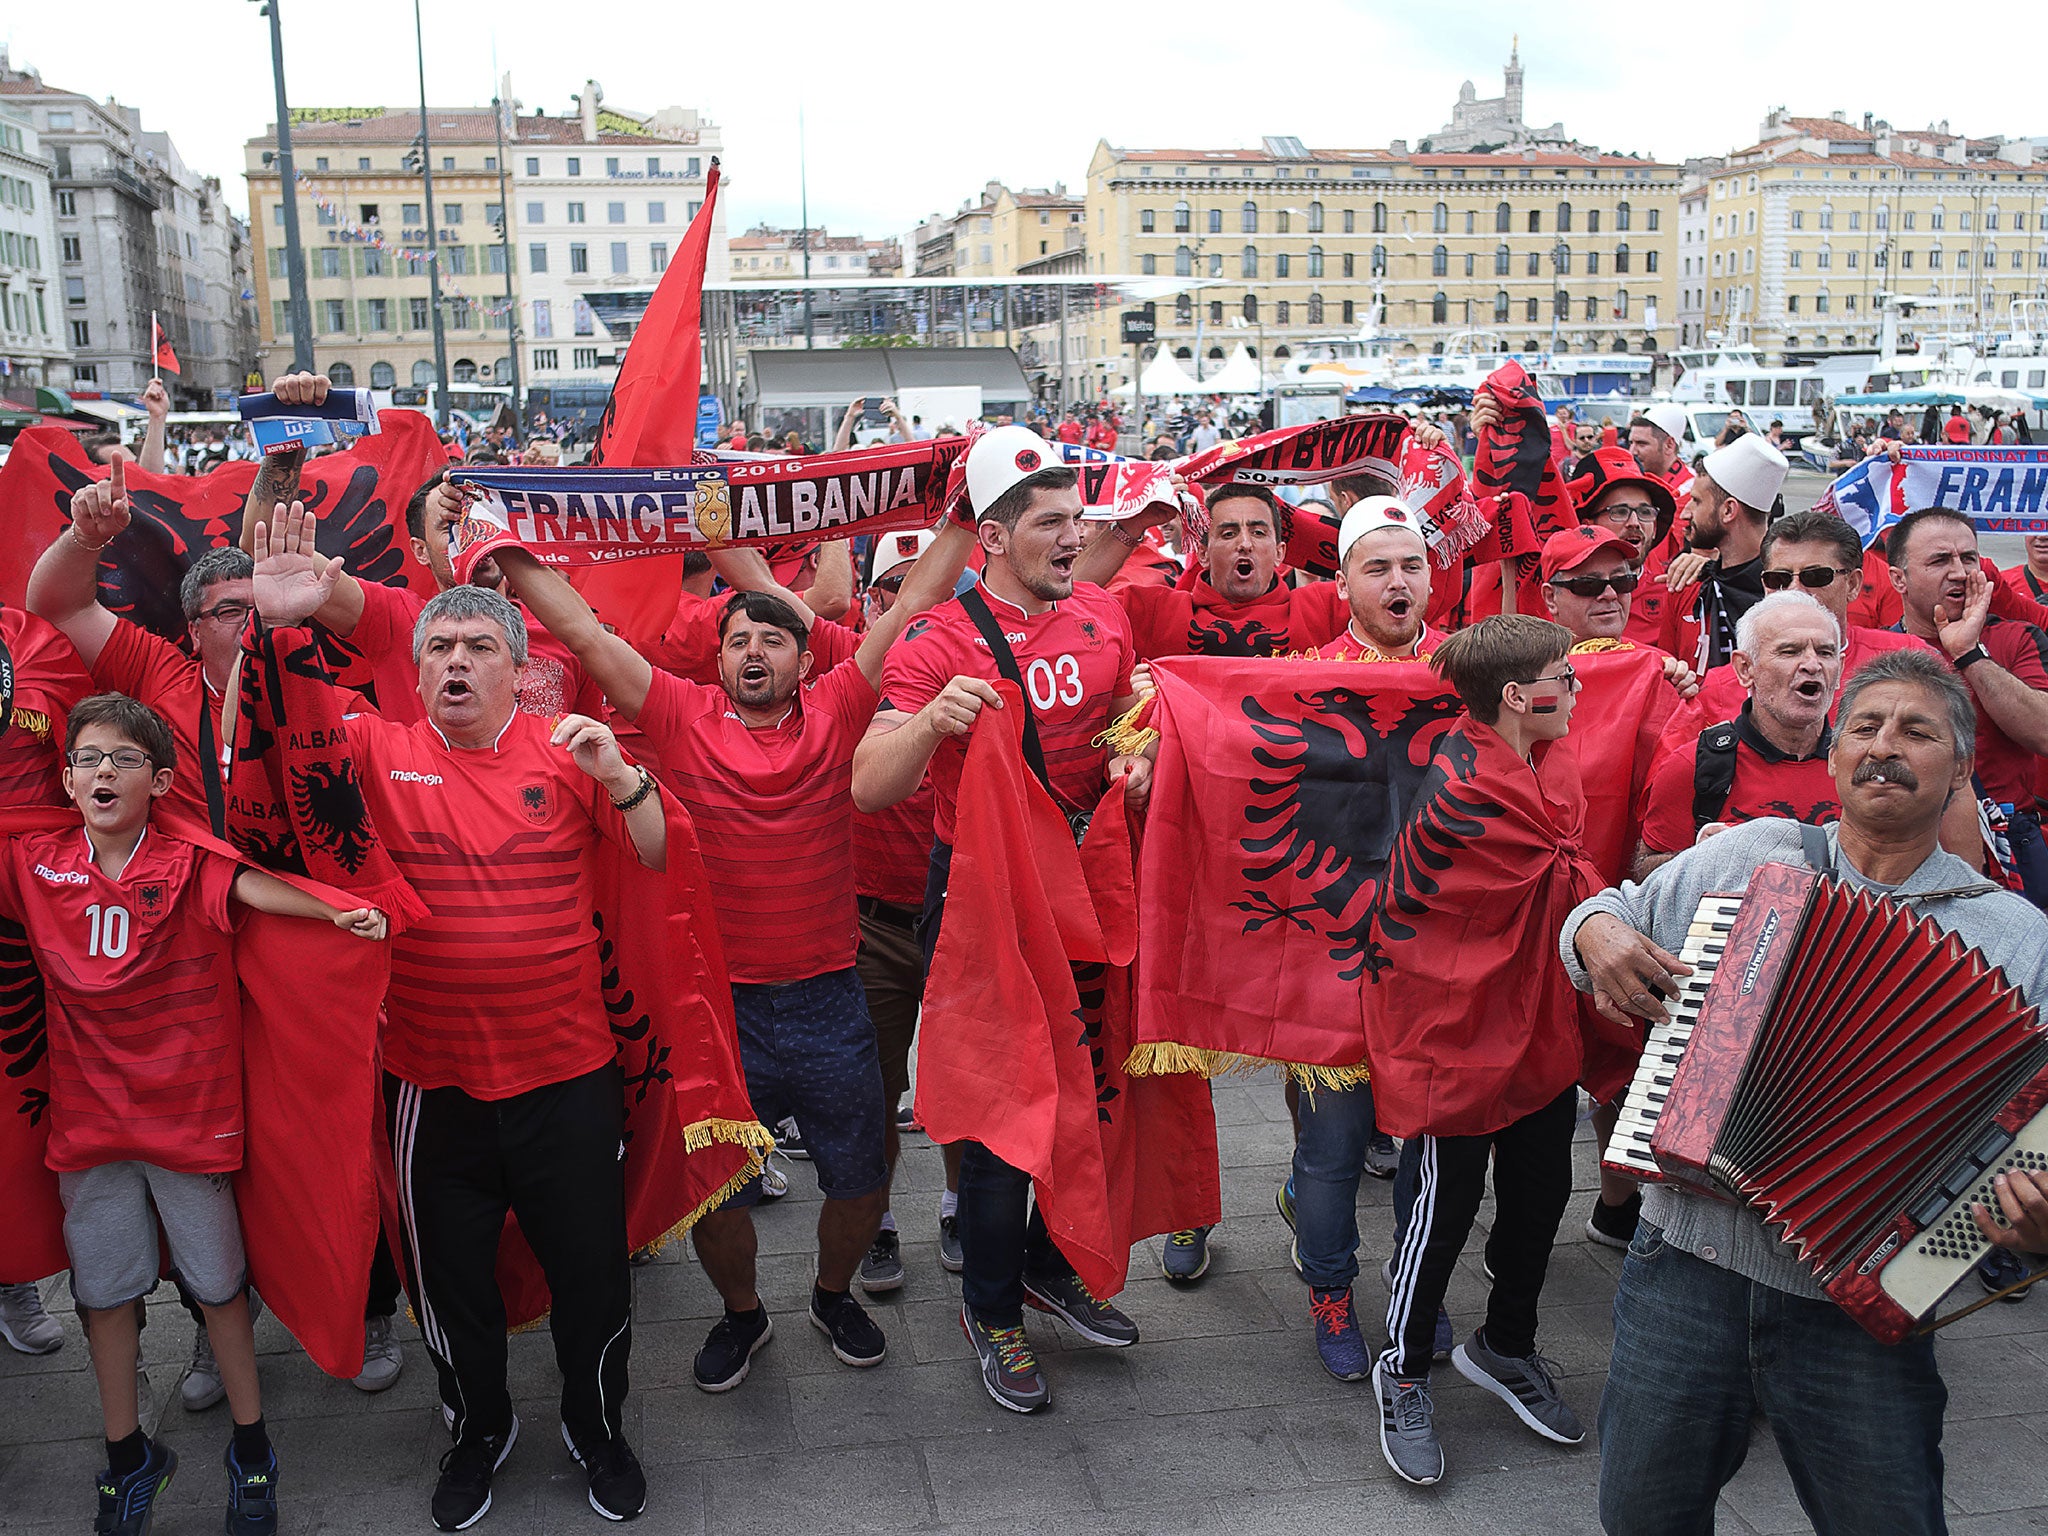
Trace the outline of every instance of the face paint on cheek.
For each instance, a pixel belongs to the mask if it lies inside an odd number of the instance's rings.
[[[1558,713],[1559,701],[1553,698],[1532,700],[1529,707],[1530,714],[1546,715]]]

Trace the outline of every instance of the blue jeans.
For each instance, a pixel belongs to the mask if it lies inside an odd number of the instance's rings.
[[[1359,1272],[1356,1201],[1368,1143],[1375,1130],[1372,1092],[1369,1083],[1353,1088],[1303,1090],[1298,1101],[1299,1130],[1293,1160],[1297,1244],[1304,1281],[1315,1288],[1342,1289],[1351,1285]]]
[[[1746,1459],[1752,1414],[1760,1409],[1771,1425],[1802,1506],[1820,1536],[1881,1531],[1897,1536],[1944,1532],[1942,1433],[1947,1395],[1929,1339],[1882,1346],[1834,1304],[1777,1291],[1666,1245],[1660,1228],[1643,1221],[1629,1249],[1615,1303],[1613,1360],[1599,1412],[1601,1522],[1609,1536],[1680,1536],[1713,1531],[1717,1496]]]
[[[1042,1213],[1029,1204],[1031,1176],[1011,1166],[977,1142],[964,1143],[959,1179],[958,1229],[963,1257],[962,1296],[975,1318],[993,1327],[1021,1324],[1025,1276],[1054,1280],[1073,1274],[1072,1267],[1050,1237]]]

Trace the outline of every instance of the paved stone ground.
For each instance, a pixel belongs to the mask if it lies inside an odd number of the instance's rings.
[[[1437,1402],[1450,1475],[1433,1491],[1395,1481],[1375,1445],[1369,1386],[1340,1384],[1320,1370],[1274,1197],[1291,1153],[1290,1126],[1275,1080],[1217,1084],[1225,1209],[1209,1275],[1197,1289],[1176,1292],[1159,1277],[1157,1239],[1136,1248],[1124,1304],[1146,1337],[1126,1352],[1081,1345],[1040,1317],[1028,1324],[1054,1389],[1051,1410],[1027,1419],[1003,1412],[982,1396],[958,1322],[958,1284],[937,1267],[934,1237],[940,1156],[920,1135],[907,1138],[897,1203],[910,1283],[876,1312],[892,1343],[888,1362],[869,1372],[843,1368],[804,1318],[817,1196],[808,1165],[798,1164],[791,1197],[760,1213],[762,1289],[779,1331],[738,1390],[711,1398],[690,1385],[690,1361],[720,1303],[681,1244],[636,1273],[636,1334],[627,1430],[650,1470],[651,1497],[641,1530],[766,1535],[852,1531],[1011,1533],[1204,1532],[1595,1532],[1596,1448],[1558,1448],[1523,1430],[1497,1401],[1441,1368]],[[372,1399],[319,1374],[268,1316],[259,1324],[267,1412],[283,1457],[285,1516],[296,1533],[428,1530],[427,1499],[444,1440],[418,1335],[403,1324],[408,1370],[394,1390]],[[2039,1412],[2048,1360],[2048,1300],[1990,1307],[1945,1335],[1940,1349],[1950,1386],[1948,1505],[1956,1532],[2048,1531],[2048,1416]],[[0,1348],[0,1530],[85,1529],[101,1453],[95,1397],[81,1338],[70,1321],[63,1350],[36,1360]],[[557,1436],[551,1349],[543,1331],[511,1340],[511,1371],[523,1429],[479,1536],[600,1529]],[[1569,1399],[1590,1425],[1605,1375],[1618,1256],[1577,1237],[1595,1177],[1591,1137],[1582,1129],[1574,1207],[1547,1286],[1541,1348],[1561,1364]],[[219,1529],[226,1406],[191,1416],[175,1400],[192,1333],[173,1299],[159,1295],[145,1339],[155,1427],[185,1458],[156,1530],[166,1536]],[[1722,1531],[1768,1534],[1808,1530],[1768,1434],[1722,1501]],[[1390,1185],[1364,1181],[1362,1313],[1379,1310],[1378,1261],[1390,1252]],[[1478,1321],[1484,1297],[1475,1239],[1449,1297],[1462,1332]],[[55,1282],[50,1307],[68,1314],[68,1293]]]

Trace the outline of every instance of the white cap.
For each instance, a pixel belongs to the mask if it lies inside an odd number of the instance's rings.
[[[1708,454],[1702,463],[1702,470],[1719,488],[1745,506],[1762,513],[1770,512],[1788,474],[1788,461],[1764,436],[1751,432]]]
[[[915,560],[925,552],[937,538],[934,530],[901,530],[884,533],[877,537],[873,550],[870,568],[876,578],[899,565]]]
[[[1362,536],[1386,528],[1399,528],[1426,542],[1418,518],[1403,500],[1390,496],[1374,496],[1362,499],[1344,514],[1337,538],[1338,562],[1342,564],[1350,549]]]
[[[1004,425],[978,435],[966,453],[966,483],[968,503],[979,519],[1000,497],[1028,476],[1044,469],[1064,467],[1059,453],[1029,428],[1019,425]]]
[[[1676,443],[1682,443],[1687,432],[1688,418],[1685,409],[1676,403],[1660,402],[1646,407],[1636,415],[1662,431]]]

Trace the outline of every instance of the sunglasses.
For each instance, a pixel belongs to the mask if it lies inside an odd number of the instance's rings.
[[[1760,573],[1760,583],[1766,590],[1775,592],[1789,589],[1795,579],[1804,589],[1817,590],[1830,587],[1843,572],[1840,568],[1829,565],[1806,566],[1795,572],[1782,569],[1766,569]]]
[[[1560,576],[1553,579],[1552,584],[1582,598],[1596,598],[1610,586],[1618,595],[1627,595],[1636,590],[1640,582],[1640,574],[1630,569],[1606,575]]]
[[[891,575],[878,578],[870,583],[870,589],[894,594],[899,592],[905,577],[901,575]]]

